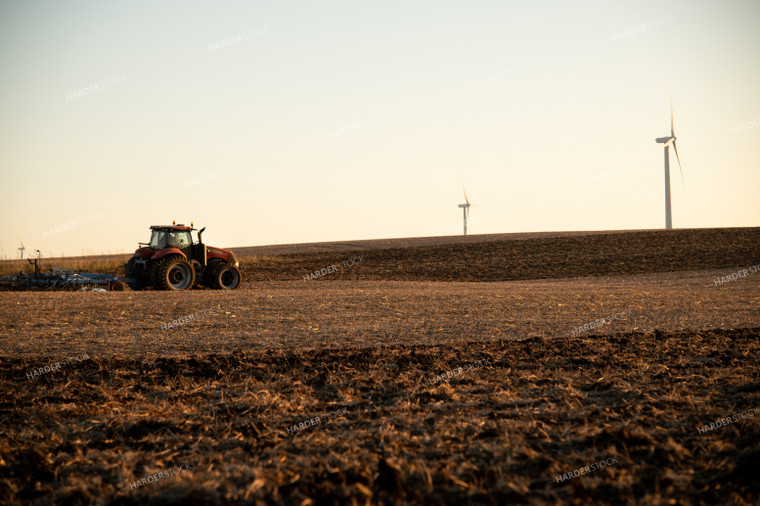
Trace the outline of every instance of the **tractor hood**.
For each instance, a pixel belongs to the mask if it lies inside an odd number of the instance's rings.
[[[155,251],[149,247],[145,246],[147,247],[142,247],[138,249],[134,252],[133,256],[139,258],[148,258],[152,257],[155,253]]]

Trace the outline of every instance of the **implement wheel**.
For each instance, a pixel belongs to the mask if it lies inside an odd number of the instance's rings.
[[[125,283],[119,280],[113,280],[108,283],[108,290],[111,291],[124,291],[125,289]]]

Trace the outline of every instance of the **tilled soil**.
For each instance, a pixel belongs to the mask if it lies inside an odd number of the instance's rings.
[[[267,256],[267,248],[249,248],[242,252],[244,278],[251,281],[278,280],[329,280],[339,279],[360,280],[452,281],[501,281],[653,273],[713,269],[760,264],[760,228],[710,229],[648,231],[549,236],[542,234],[504,238],[493,236],[450,238],[429,238],[429,243],[409,240],[414,246],[404,246],[402,241],[375,241],[363,243],[337,243],[332,249],[305,244],[300,252],[294,247],[273,249],[275,256]],[[339,267],[333,272],[326,272],[333,265]],[[259,258],[250,256],[258,254],[265,255]]]
[[[662,232],[551,237],[422,246],[404,250],[356,250],[363,263],[304,282],[303,274],[345,259],[347,251],[299,253],[246,264],[247,282],[237,291],[139,292],[2,292],[0,300],[0,502],[12,504],[318,504],[699,503],[757,504],[760,500],[760,310],[760,273],[748,272],[758,262],[758,229]],[[474,271],[492,282],[464,282]],[[521,280],[498,282],[499,276],[518,276]]]
[[[395,281],[251,282],[245,288],[229,292],[198,290],[187,292],[6,292],[0,293],[1,322],[4,329],[0,355],[19,357],[64,357],[82,353],[129,358],[181,357],[191,353],[254,351],[282,349],[315,350],[352,346],[456,344],[465,341],[519,340],[534,337],[561,339],[575,336],[625,332],[688,331],[717,328],[728,329],[760,326],[760,273],[717,285],[714,279],[727,278],[736,268],[722,270],[619,276],[485,283],[402,282]]]
[[[668,502],[757,504],[760,457],[760,345],[759,328],[675,333],[632,333],[554,340],[467,342],[443,346],[427,345],[217,354],[147,361],[93,357],[63,370],[28,381],[29,359],[3,358],[2,383],[3,434],[0,440],[2,497],[12,503],[197,504],[399,504],[617,503],[660,504]],[[720,428],[714,422],[734,415],[737,421]]]

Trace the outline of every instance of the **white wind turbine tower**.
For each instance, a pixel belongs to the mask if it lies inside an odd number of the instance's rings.
[[[25,247],[20,237],[17,233],[17,236],[21,245],[18,249],[20,252],[20,259],[23,259],[24,257],[24,253]]]
[[[469,209],[471,205],[467,197],[465,188],[462,182],[462,187],[466,203],[462,204],[459,204],[458,207],[463,209],[463,213],[464,233],[465,237],[467,234],[467,223],[469,216]]]
[[[664,144],[665,187],[665,207],[666,229],[672,229],[671,203],[670,180],[669,157],[669,146],[672,144],[677,158],[682,181],[683,185],[683,175],[679,156],[678,155],[676,144],[676,138],[674,134],[673,107],[671,96],[670,124],[671,128],[670,136],[656,138],[656,142]]]

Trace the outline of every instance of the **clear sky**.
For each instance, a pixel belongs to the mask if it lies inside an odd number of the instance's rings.
[[[703,1],[611,1],[399,0],[50,2],[17,0],[0,3],[0,240],[4,257],[18,257],[18,232],[28,249],[39,249],[46,255],[132,251],[149,236],[148,226],[176,221],[207,226],[206,242],[225,247],[302,242],[461,234],[462,179],[472,203],[470,233],[661,228],[665,225],[663,150],[654,138],[669,135],[669,94],[672,89],[677,143],[685,177],[683,186],[671,149],[674,228],[760,226],[760,4],[757,0]]]

